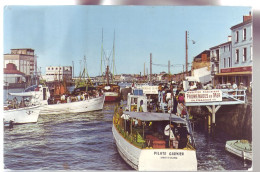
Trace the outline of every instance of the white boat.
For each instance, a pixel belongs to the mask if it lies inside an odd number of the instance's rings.
[[[47,105],[48,103],[48,98],[50,97],[50,93],[48,87],[40,85],[34,85],[32,86],[27,88],[24,92],[16,93],[9,93],[10,95],[15,96],[31,97],[30,102],[32,103],[30,104]]]
[[[32,123],[36,123],[38,120],[40,110],[39,107],[41,106],[37,105],[35,106],[33,106],[21,108],[16,109],[4,110],[4,114],[3,116],[4,122],[14,121],[12,122],[15,124]]]
[[[52,104],[42,106],[41,109],[40,114],[55,114],[70,113],[74,113],[87,112],[91,111],[102,110],[103,108],[105,97],[105,95],[103,95],[96,98],[93,98],[85,100],[73,102],[66,103]]]
[[[252,147],[251,142],[250,144],[248,140],[230,140],[232,141],[227,141],[225,147],[226,151],[227,151],[246,160],[248,160],[252,161]]]
[[[116,110],[113,119],[112,131],[119,154],[133,169],[141,171],[193,171],[197,170],[197,162],[195,144],[193,139],[191,126],[189,122],[189,117],[182,118],[173,114],[165,113],[145,112],[141,112],[147,110],[147,108],[139,108],[142,106],[147,104],[147,100],[145,96],[141,95],[128,95],[128,102],[127,109],[131,111],[123,111],[123,116],[121,108]],[[189,134],[189,138],[186,137],[186,142],[180,141],[173,141],[174,144],[169,144],[168,139],[166,142],[163,130],[167,124],[182,125],[182,131],[184,130]]]
[[[80,101],[68,102],[61,103],[55,104],[48,104],[48,100],[50,97],[50,92],[47,86],[37,85],[37,86],[33,86],[25,90],[25,92],[17,93],[10,93],[10,95],[15,96],[31,96],[31,101],[30,99],[31,104],[34,104],[41,105],[40,110],[40,114],[51,114],[72,113],[78,113],[83,112],[94,111],[103,109],[104,102],[105,98],[105,95],[101,95],[101,96],[88,99]]]

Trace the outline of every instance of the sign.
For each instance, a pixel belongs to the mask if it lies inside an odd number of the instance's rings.
[[[225,73],[238,72],[244,72],[248,71],[251,72],[252,70],[252,66],[244,66],[246,67],[241,67],[231,68],[221,69],[221,73]]]
[[[145,94],[158,94],[158,86],[142,86],[143,92]]]
[[[222,91],[220,90],[216,90],[216,89],[214,90],[201,90],[191,91],[187,91],[185,94],[185,101],[190,103],[193,102],[209,102],[222,101]]]

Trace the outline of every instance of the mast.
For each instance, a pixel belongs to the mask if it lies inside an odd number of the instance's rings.
[[[150,53],[150,85],[152,82],[152,53]]]
[[[102,82],[104,82],[102,69],[102,65],[103,53],[103,27],[102,29],[102,37],[101,50],[101,74]]]
[[[113,48],[113,70],[112,79],[112,83],[114,83],[114,75],[115,61],[115,29],[114,31],[114,35]]]
[[[186,40],[185,38],[186,42],[185,40],[186,43],[185,44],[186,58],[186,72],[185,73],[187,77],[188,73],[188,40],[187,36],[188,38],[188,33],[186,30],[186,37],[185,35]]]
[[[106,73],[107,85],[109,85],[109,66],[107,64]]]

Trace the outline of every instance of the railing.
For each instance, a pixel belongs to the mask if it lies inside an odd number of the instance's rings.
[[[241,103],[246,103],[247,101],[246,90],[241,90],[225,89],[221,89],[222,91],[222,100],[225,101],[231,101],[229,100],[237,101]]]

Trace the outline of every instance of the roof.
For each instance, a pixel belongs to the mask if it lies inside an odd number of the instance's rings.
[[[229,44],[231,44],[231,41],[230,41],[223,43],[210,48],[210,50],[217,48],[219,48],[224,45]]]
[[[250,23],[252,23],[252,19],[248,19],[250,20],[245,20],[247,21],[243,22],[231,27],[230,29],[233,30],[240,27]]]
[[[170,119],[170,115],[171,117],[172,122],[178,123],[182,123],[186,124],[186,120],[176,115],[167,113],[161,113],[145,112],[134,112],[124,111],[124,114],[129,115],[130,118],[133,118],[138,119],[142,121],[169,121]]]
[[[205,50],[198,55],[194,57],[194,59],[199,58],[201,58],[202,53],[203,54],[207,54],[207,57],[211,56],[210,55],[210,51],[209,50]]]
[[[12,63],[8,63],[6,66],[6,68],[4,68],[4,74],[15,74],[26,75],[18,70],[17,69],[16,65]]]

